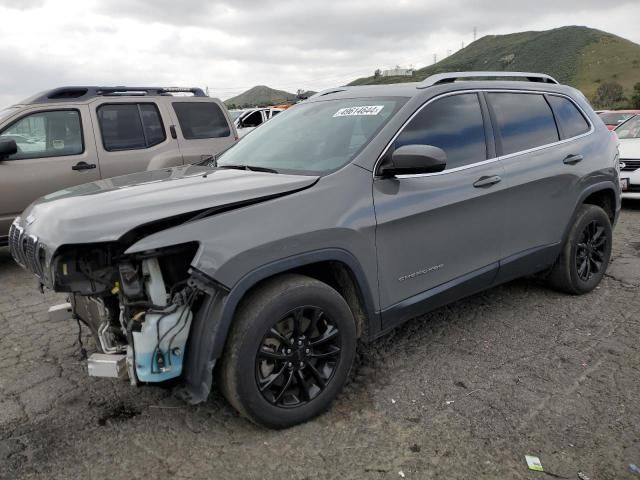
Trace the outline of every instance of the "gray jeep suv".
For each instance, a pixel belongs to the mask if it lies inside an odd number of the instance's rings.
[[[177,380],[176,393],[191,404],[205,401],[215,380],[234,408],[253,421],[276,429],[305,421],[327,409],[347,379],[359,339],[369,341],[410,319],[445,304],[524,275],[540,274],[554,287],[574,295],[589,292],[600,282],[607,267],[620,200],[617,143],[580,92],[541,74],[479,72],[434,75],[421,83],[337,88],[323,92],[281,114],[208,163],[150,171],[89,183],[47,196],[31,205],[12,226],[9,245],[16,261],[36,274],[44,287],[70,294],[69,314],[90,327],[100,351],[89,358],[90,375],[128,377],[132,383]]]

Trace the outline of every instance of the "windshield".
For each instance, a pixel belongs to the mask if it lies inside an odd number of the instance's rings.
[[[621,123],[627,119],[633,116],[633,113],[608,112],[609,113],[603,113],[599,116],[606,125],[617,125]]]
[[[252,132],[224,153],[217,162],[219,166],[247,166],[271,169],[283,173],[324,174],[338,169],[349,163],[380,130],[407,99],[397,98],[364,98],[337,100],[300,104],[278,115]]]
[[[229,114],[230,114],[232,120],[233,120],[237,119],[240,115],[244,113],[244,110],[229,110]]]
[[[617,128],[615,132],[620,139],[633,139],[640,138],[640,115],[637,115],[624,123]]]

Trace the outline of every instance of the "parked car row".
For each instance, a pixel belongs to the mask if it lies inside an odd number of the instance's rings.
[[[640,114],[640,110],[616,110],[612,111],[606,110],[596,112],[599,113],[598,114],[609,130],[613,130],[630,118],[638,114]]]
[[[629,118],[615,129],[620,142],[619,150],[620,152],[620,174],[622,194],[622,198],[636,199],[640,199],[640,114]]]
[[[232,110],[231,112],[238,135],[242,137],[257,127],[274,117],[278,114],[285,110],[285,108],[277,107],[264,107],[262,108],[256,108],[241,110]]]

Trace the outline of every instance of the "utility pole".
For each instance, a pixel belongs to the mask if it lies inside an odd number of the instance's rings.
[[[474,43],[477,39],[477,27],[474,27],[473,32],[473,37]]]
[[[433,55],[433,64],[436,64],[437,62],[437,55],[435,52]]]

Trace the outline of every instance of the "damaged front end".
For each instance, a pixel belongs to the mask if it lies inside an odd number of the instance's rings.
[[[135,255],[122,255],[116,245],[76,246],[62,249],[51,264],[52,285],[56,291],[70,291],[70,312],[90,328],[100,352],[90,356],[88,363],[89,374],[93,376],[129,378],[132,384],[140,382],[160,382],[180,377],[184,369],[185,353],[194,314],[202,300],[203,292],[190,271],[190,263],[197,250],[197,244],[193,243]]]

